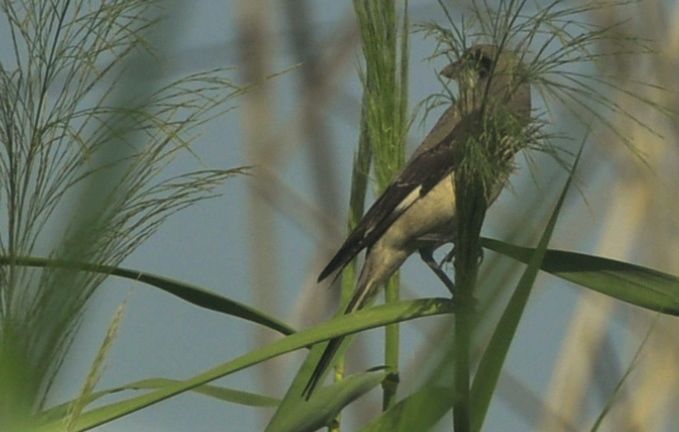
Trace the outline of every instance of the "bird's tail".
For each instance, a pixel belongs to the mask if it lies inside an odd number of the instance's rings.
[[[308,382],[303,391],[303,395],[305,399],[309,399],[317,386],[325,376],[335,357],[346,337],[342,336],[329,340]],[[374,285],[367,276],[367,266],[364,267],[359,278],[358,286],[355,292],[344,311],[345,315],[354,312],[362,307],[371,296]]]

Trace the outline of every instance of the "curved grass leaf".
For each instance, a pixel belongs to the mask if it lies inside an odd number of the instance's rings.
[[[224,387],[211,385],[201,385],[191,390],[191,391],[226,402],[234,403],[246,406],[259,407],[271,407],[275,406],[279,403],[278,399],[249,392],[242,391]],[[99,391],[92,393],[84,403],[89,404],[103,397],[118,393],[125,391],[132,391],[160,389],[166,386],[175,384],[180,381],[164,378],[149,378],[117,387]],[[54,420],[62,417],[66,415],[70,405],[74,401],[70,401],[54,407],[41,413],[41,417],[44,422]]]
[[[194,392],[226,402],[234,403],[246,406],[259,407],[270,407],[275,406],[279,403],[278,399],[254,393],[219,386],[209,385],[202,385],[191,390]],[[162,378],[151,378],[127,385],[125,389],[135,389],[139,390],[148,389],[161,389],[169,385],[177,384],[181,380],[177,380]]]
[[[452,387],[434,386],[428,386],[403,399],[397,403],[360,431],[363,432],[397,432],[426,431],[431,430],[446,413],[450,411],[453,404],[453,397],[454,391]]]
[[[309,380],[328,343],[320,343],[312,346],[303,362],[291,382],[284,396],[270,420],[265,431],[274,430],[281,424],[286,422],[288,417],[294,416],[299,404],[304,398],[303,396],[305,387]],[[337,356],[343,355],[343,352],[348,346],[347,342],[340,347]]]
[[[338,414],[343,408],[381,383],[388,374],[385,372],[368,372],[352,375],[340,381],[318,389],[309,401],[299,398],[294,410],[291,410],[290,415],[267,427],[266,432],[310,432],[331,424]]]
[[[607,399],[605,404],[591,427],[590,432],[599,432],[602,423],[607,417],[618,401],[621,395],[621,391],[633,372],[639,365],[640,359],[653,332],[658,321],[659,315],[656,314],[654,320],[649,326],[647,332],[637,348],[635,353],[630,363],[618,381],[613,391]]]
[[[679,315],[679,277],[637,265],[615,260],[579,253],[557,250],[547,250],[541,266],[542,270],[574,283],[594,290],[622,301],[655,311],[676,316]],[[484,238],[481,243],[487,248],[525,263],[535,249],[516,246],[496,240]]]
[[[75,269],[81,271],[111,275],[120,277],[150,285],[176,296],[190,303],[203,308],[241,318],[267,327],[286,335],[292,334],[296,331],[286,324],[255,309],[217,294],[190,284],[157,275],[126,268],[85,263],[36,257],[12,257],[13,265],[32,267],[49,267]],[[9,264],[10,258],[6,256],[0,256],[0,266]]]
[[[455,309],[453,301],[441,298],[429,298],[391,304],[362,310],[352,314],[342,316],[306,330],[285,337],[277,341],[208,370],[187,380],[177,382],[146,394],[91,410],[81,415],[75,422],[74,432],[84,431],[112,421],[217,379],[257,364],[274,357],[309,346],[322,341],[389,324],[430,316],[453,313]],[[61,421],[55,421],[44,425],[37,430],[41,432],[59,431],[62,426]]]

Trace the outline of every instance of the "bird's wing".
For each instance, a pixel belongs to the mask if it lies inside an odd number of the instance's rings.
[[[398,176],[372,205],[319,276],[319,281],[347,265],[361,250],[374,244],[399,216],[453,170],[457,164],[455,143],[459,137],[467,134],[474,121],[471,117],[461,120],[453,108],[449,108],[442,116]]]
[[[434,126],[426,136],[410,157],[408,161],[414,159],[422,153],[431,149],[443,141],[452,131],[456,127],[460,120],[460,116],[459,111],[455,105],[451,105],[440,117]]]

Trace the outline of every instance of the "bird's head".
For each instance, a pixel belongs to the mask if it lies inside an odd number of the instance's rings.
[[[516,54],[507,48],[500,49],[498,46],[490,44],[477,44],[467,49],[459,56],[458,60],[444,68],[441,72],[442,76],[457,81],[459,87],[461,101],[468,104],[468,108],[474,110],[483,105],[509,104],[516,115],[529,117],[531,108],[530,86],[525,73],[525,68]]]

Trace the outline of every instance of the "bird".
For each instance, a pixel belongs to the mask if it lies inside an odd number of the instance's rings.
[[[424,261],[444,283],[454,296],[454,285],[433,257],[433,252],[444,244],[455,242],[456,209],[454,183],[455,168],[460,164],[460,142],[482,131],[483,119],[498,112],[507,113],[521,127],[527,127],[531,117],[531,97],[530,86],[521,60],[515,51],[492,44],[476,44],[462,51],[456,60],[439,72],[443,77],[457,81],[459,96],[444,112],[401,170],[363,216],[318,277],[319,282],[340,271],[365,248],[366,254],[356,287],[344,311],[346,315],[361,308],[413,253],[418,252]],[[307,400],[323,378],[342,342],[341,337],[329,341],[303,392]],[[506,177],[495,182],[488,191],[486,199],[489,204],[493,202],[503,188]],[[518,146],[508,145],[501,157],[512,158]]]

